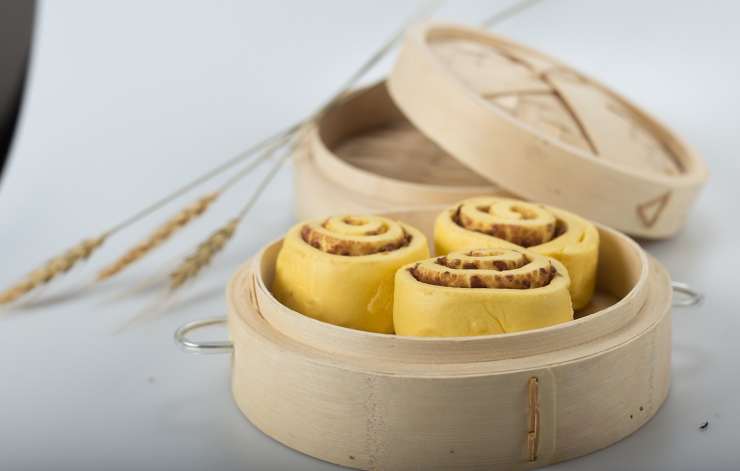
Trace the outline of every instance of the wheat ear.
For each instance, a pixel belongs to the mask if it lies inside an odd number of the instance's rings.
[[[170,288],[173,290],[179,287],[192,278],[205,266],[209,263],[215,254],[222,250],[225,245],[233,235],[240,221],[239,219],[235,218],[211,235],[203,242],[199,245],[194,253],[187,257],[183,263],[177,267],[177,269],[170,274]]]
[[[204,196],[186,207],[169,219],[163,224],[156,229],[145,239],[130,249],[112,263],[104,268],[98,273],[97,280],[102,281],[107,279],[120,272],[149,253],[169,239],[174,234],[204,213],[209,207],[219,196],[219,192],[213,192]]]
[[[5,304],[14,301],[27,293],[40,286],[47,283],[60,274],[68,271],[77,263],[88,258],[93,252],[103,244],[109,234],[106,233],[96,238],[88,239],[84,240],[75,246],[67,250],[63,254],[53,258],[45,264],[28,274],[26,278],[8,289],[0,293],[0,304]]]

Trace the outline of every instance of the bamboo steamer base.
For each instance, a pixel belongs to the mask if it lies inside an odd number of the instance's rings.
[[[233,394],[238,406],[255,426],[285,445],[322,460],[361,469],[529,469],[577,457],[606,447],[636,431],[658,411],[669,390],[671,345],[671,292],[669,274],[627,237],[600,226],[601,246],[596,300],[584,317],[558,326],[507,335],[440,339],[403,337],[368,333],[330,325],[293,312],[279,304],[268,291],[280,242],[269,245],[233,277],[228,287],[229,329],[234,346],[233,367]],[[385,214],[429,231],[438,209]]]
[[[363,213],[400,207],[421,207],[433,204],[453,204],[461,200],[483,194],[503,194],[500,189],[453,158],[412,126],[390,99],[385,83],[380,83],[352,93],[308,128],[294,154],[295,205],[298,219],[314,219],[342,213]]]

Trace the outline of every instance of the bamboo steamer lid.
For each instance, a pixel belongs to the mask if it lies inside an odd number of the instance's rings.
[[[299,219],[311,219],[349,212],[358,213],[380,211],[400,207],[421,207],[436,204],[453,204],[458,201],[483,194],[503,194],[500,189],[449,155],[436,144],[412,126],[391,100],[384,81],[371,86],[354,91],[320,117],[306,129],[294,154],[295,208]]]
[[[262,431],[286,445],[320,459],[360,469],[530,469],[580,456],[612,444],[637,430],[656,413],[668,394],[670,379],[671,336],[671,289],[668,273],[628,237],[600,225],[600,261],[595,302],[579,319],[552,327],[504,335],[451,338],[418,338],[369,333],[331,325],[294,312],[279,303],[269,292],[280,242],[269,244],[233,276],[227,291],[230,336],[233,342],[233,395],[240,410]],[[413,225],[430,235],[434,218],[442,208],[384,213],[383,215]]]
[[[388,80],[388,86],[393,100],[415,126],[449,153],[480,174],[504,188],[524,198],[561,207],[634,235],[650,238],[662,238],[672,236],[684,223],[688,210],[707,177],[707,169],[701,159],[676,135],[626,99],[555,59],[501,37],[466,27],[438,24],[422,24],[409,30],[399,57]]]

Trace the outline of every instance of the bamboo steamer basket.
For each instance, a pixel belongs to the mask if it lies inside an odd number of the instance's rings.
[[[537,330],[492,336],[449,338],[416,338],[363,332],[324,323],[284,307],[269,293],[281,240],[268,245],[234,275],[227,288],[229,342],[201,344],[186,339],[187,332],[212,321],[184,325],[175,335],[185,348],[197,351],[224,350],[232,351],[232,393],[239,408],[252,423],[269,436],[294,449],[323,460],[358,469],[529,469],[577,457],[608,446],[634,432],[656,414],[669,391],[671,347],[671,283],[667,271],[629,238],[604,226],[598,226],[601,239],[596,294],[593,302],[570,322]],[[431,239],[434,218],[443,207],[381,213],[417,227]]]
[[[294,153],[294,193],[297,219],[313,219],[347,212],[362,213],[405,207],[421,207],[436,204],[453,204],[460,200],[483,194],[502,194],[498,187],[477,174],[450,156],[412,126],[391,100],[384,81],[350,94],[330,109],[304,131],[302,138]]]
[[[481,175],[521,197],[563,208],[633,235],[649,238],[662,238],[672,236],[684,223],[689,209],[707,178],[707,170],[702,160],[676,135],[630,101],[557,60],[505,38],[470,28],[440,24],[423,24],[409,30],[398,59],[388,79],[388,87],[394,103],[418,129],[450,154]]]

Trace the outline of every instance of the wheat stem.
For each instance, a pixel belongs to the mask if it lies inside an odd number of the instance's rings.
[[[144,218],[183,194],[213,178],[274,143],[280,141],[296,132],[300,127],[325,111],[338,101],[342,96],[356,84],[359,79],[363,76],[385,56],[400,39],[409,23],[431,14],[439,5],[441,1],[428,1],[422,3],[413,17],[407,21],[369,57],[331,98],[324,104],[316,109],[313,113],[290,126],[272,135],[202,175],[194,179],[162,198],[112,227],[108,232],[112,234]]]
[[[174,200],[198,186],[212,179],[246,159],[267,147],[275,141],[277,141],[294,132],[299,128],[295,125],[285,129],[266,138],[251,146],[231,159],[212,169],[182,186],[173,192],[148,206],[131,216],[123,220],[109,229],[109,233],[113,234],[135,223],[165,206]]]
[[[265,152],[261,157],[251,162],[223,184],[217,192],[209,193],[183,209],[157,228],[145,239],[130,249],[115,261],[100,271],[97,278],[98,281],[103,281],[120,272],[166,242],[174,234],[204,213],[217,198],[241,179],[252,172],[263,162],[271,157],[272,152]],[[278,141],[279,145],[285,141]]]
[[[31,273],[23,280],[0,294],[0,304],[12,302],[37,287],[50,281],[58,275],[69,270],[78,262],[89,257],[110,236],[150,215],[184,194],[228,170],[277,141],[292,137],[301,126],[314,119],[339,102],[354,85],[396,45],[410,22],[429,16],[442,2],[438,1],[430,1],[422,4],[415,15],[408,21],[372,55],[361,66],[328,101],[307,117],[271,136],[255,144],[251,147],[178,188],[174,191],[116,224],[99,237],[86,240]],[[167,239],[183,225],[171,225],[174,218],[167,223],[152,234],[149,239],[134,247],[115,263],[123,263],[124,257],[128,261],[114,272],[119,271],[140,258]],[[495,14],[482,23],[484,27],[489,27],[513,16],[542,0],[524,0]],[[246,205],[235,225],[251,207],[272,178],[274,174],[263,182],[253,201]],[[226,183],[224,189],[242,178],[249,171],[241,171]],[[99,276],[106,278],[113,274],[105,274],[106,269],[114,270],[112,265],[102,271]],[[220,230],[212,236],[225,235]],[[284,161],[287,155],[278,162],[278,168]],[[232,235],[228,235],[221,246],[227,242]]]
[[[214,233],[205,241],[199,245],[195,252],[186,259],[170,276],[171,282],[170,286],[171,290],[177,289],[190,279],[195,277],[203,267],[209,263],[215,254],[223,249],[226,244],[232,237],[238,226],[260,197],[290,154],[287,152],[275,162],[273,167],[260,183],[252,196],[234,219],[230,220],[228,224]],[[310,117],[294,126],[294,130],[325,112],[341,100],[346,92],[376,63],[384,56],[401,37],[405,28],[403,28],[392,37],[362,66],[330,100],[316,110]],[[484,27],[489,27],[517,14],[541,0],[524,0],[492,16],[484,22]],[[266,151],[263,157],[268,158],[284,143],[295,137],[295,131],[284,135],[275,147]],[[438,6],[440,2],[427,2],[430,4],[426,14]],[[238,174],[227,182],[227,186],[237,181],[242,176]]]
[[[487,29],[510,18],[515,16],[542,1],[543,0],[522,0],[514,4],[495,13],[486,19],[481,23],[481,27]]]
[[[175,290],[197,275],[203,267],[210,263],[215,254],[221,251],[232,237],[238,226],[260,197],[290,155],[290,151],[286,151],[274,163],[272,167],[263,178],[248,201],[241,209],[235,218],[231,219],[227,224],[209,236],[205,241],[201,243],[191,255],[170,274],[170,289]],[[285,141],[266,151],[263,157],[270,158],[284,143],[288,143],[289,139],[287,137]]]
[[[290,156],[290,152],[286,151],[281,157],[276,160],[273,166],[268,173],[259,184],[251,197],[243,207],[238,214],[237,217],[240,221],[244,218],[258,200],[267,187],[274,178],[281,167]]]

